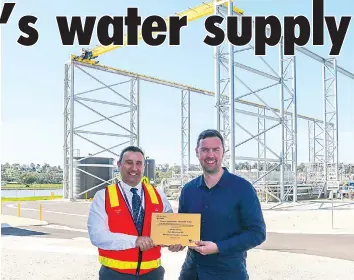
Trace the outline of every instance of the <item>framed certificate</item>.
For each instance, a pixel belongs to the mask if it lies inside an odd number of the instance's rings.
[[[179,244],[185,246],[193,246],[196,244],[193,242],[200,240],[201,214],[171,213],[152,213],[151,233],[150,238],[152,239],[155,245],[175,245]]]

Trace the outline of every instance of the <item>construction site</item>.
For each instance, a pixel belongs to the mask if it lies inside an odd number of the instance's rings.
[[[72,201],[90,196],[114,181],[117,175],[115,162],[119,156],[119,151],[127,144],[142,146],[141,124],[144,107],[141,94],[153,85],[173,91],[180,96],[180,102],[172,105],[179,108],[180,127],[174,127],[180,131],[180,146],[171,148],[180,152],[180,171],[172,177],[163,179],[157,187],[163,188],[168,196],[177,199],[180,190],[187,181],[201,174],[201,170],[190,170],[195,140],[191,135],[200,131],[193,131],[192,101],[195,96],[205,96],[212,105],[206,109],[205,117],[209,119],[212,127],[218,129],[224,137],[226,149],[223,166],[247,179],[255,186],[262,201],[283,202],[322,198],[352,198],[354,191],[354,164],[340,162],[339,157],[340,142],[338,97],[341,93],[339,80],[346,79],[354,89],[354,74],[341,67],[335,58],[323,57],[304,47],[296,47],[294,56],[284,56],[284,45],[282,37],[278,46],[267,49],[265,56],[254,57],[254,42],[240,48],[226,42],[214,48],[214,54],[207,59],[213,60],[213,74],[214,91],[204,89],[139,73],[100,64],[99,58],[109,52],[116,51],[125,46],[100,46],[90,49],[83,49],[82,54],[72,56],[65,66],[64,95],[64,145],[63,150],[64,168],[63,197]],[[304,94],[297,87],[298,82],[303,76],[297,70],[303,61],[315,62],[320,80],[317,94],[318,102],[317,107],[322,117],[315,117],[310,110],[305,114],[299,114],[298,96]],[[187,16],[189,24],[215,14],[225,18],[231,15],[240,17],[245,13],[241,7],[235,7],[231,1],[214,1],[196,6],[176,14],[180,16]],[[306,150],[308,161],[299,170],[298,149]],[[150,174],[153,182],[155,161],[151,161]],[[299,126],[308,135],[299,137]],[[240,163],[248,166],[238,170]],[[226,30],[225,21],[219,26]]]

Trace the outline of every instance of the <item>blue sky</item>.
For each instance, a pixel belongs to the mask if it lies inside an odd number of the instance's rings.
[[[99,5],[92,1],[66,1],[18,1],[8,25],[2,28],[1,92],[2,144],[2,162],[21,163],[45,163],[62,165],[63,155],[63,90],[64,64],[72,53],[81,54],[81,48],[75,41],[75,46],[67,47],[62,46],[55,18],[58,15],[72,16],[77,15],[81,16],[126,15],[126,7],[138,7],[140,15],[144,17],[154,14],[164,17],[201,3],[193,0],[170,1],[161,6],[161,1],[101,1]],[[178,47],[168,47],[167,43],[159,47],[150,47],[141,42],[138,47],[125,47],[103,55],[99,60],[103,64],[190,85],[214,91],[213,48],[204,44],[203,40],[207,33],[204,28],[204,19],[200,19],[182,30],[182,44]],[[157,163],[180,163],[180,91],[163,86],[141,83],[141,145],[149,156],[156,159]],[[298,60],[298,113],[318,118],[322,118],[321,64],[299,53]],[[339,74],[339,117],[340,161],[354,162],[354,150],[351,145],[354,138],[354,98],[353,93],[354,81]],[[287,15],[305,15],[310,21],[312,17],[312,1],[307,0],[289,1],[271,0],[249,1],[243,0],[237,2],[247,15],[276,15],[281,19]],[[196,162],[193,150],[197,136],[201,130],[215,126],[213,98],[199,95],[194,93],[191,97],[191,162]],[[21,46],[16,42],[19,36],[18,21],[21,16],[30,14],[38,17],[36,27],[40,34],[38,43],[30,48]],[[349,71],[354,72],[354,24],[352,20],[337,63]],[[337,17],[350,14],[354,9],[353,1],[346,0],[334,1],[327,1],[325,3],[325,15],[333,15]],[[307,130],[306,122],[299,120],[299,161],[306,161],[308,157]],[[330,53],[330,38],[325,27],[325,45],[321,47],[311,47],[311,39],[306,47],[325,57]],[[99,84],[78,73],[76,90],[97,88]],[[273,106],[279,107],[279,89],[260,94]],[[256,142],[252,142],[237,150],[239,155],[255,156]],[[82,156],[99,150],[86,142],[77,142]],[[241,114],[239,121],[255,134],[255,119],[244,118]],[[253,76],[244,76],[244,80],[254,89],[262,86],[261,78],[255,80]],[[269,48],[269,63],[273,65],[277,72],[277,48]],[[271,134],[274,138],[270,142],[273,149],[279,154],[279,130]],[[78,123],[88,122],[93,115],[86,110],[77,118]],[[102,125],[97,130],[119,133],[114,126]],[[123,80],[122,77],[100,76],[106,83]],[[240,60],[251,63],[257,63],[250,53],[241,56]],[[240,142],[248,137],[240,132],[236,135],[236,142]],[[101,107],[101,111],[108,117],[111,113],[112,108]],[[122,142],[111,138],[105,143],[113,145]],[[113,101],[109,95],[115,97],[105,90],[105,99]],[[128,93],[128,88],[124,86],[118,90]],[[94,37],[91,46],[96,46],[97,41]],[[89,96],[97,99],[99,95]],[[265,65],[258,64],[260,69]]]

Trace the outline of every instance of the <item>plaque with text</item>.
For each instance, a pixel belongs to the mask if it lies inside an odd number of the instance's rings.
[[[200,241],[201,214],[171,213],[152,213],[151,234],[150,236],[153,241],[155,245],[175,245],[180,244],[184,246],[191,246],[195,245],[195,241]]]

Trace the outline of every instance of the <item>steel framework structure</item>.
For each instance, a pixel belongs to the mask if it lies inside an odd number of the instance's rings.
[[[259,57],[270,69],[270,73],[239,63],[235,56],[240,52],[244,54],[249,50],[255,49],[251,43],[247,48],[237,49],[229,42],[222,52],[222,46],[215,47],[215,90],[217,114],[217,127],[223,134],[227,141],[228,152],[225,158],[225,164],[231,171],[235,173],[235,160],[242,160],[246,158],[237,156],[234,147],[239,147],[252,139],[258,141],[258,157],[250,157],[246,159],[256,161],[258,166],[263,162],[263,172],[257,172],[257,178],[253,181],[254,185],[262,181],[272,171],[280,166],[280,190],[279,201],[286,201],[291,195],[293,201],[297,201],[297,185],[298,181],[297,166],[297,125],[298,117],[297,113],[296,68],[296,56],[284,57],[283,37],[279,44],[279,67],[278,72],[268,64],[263,57]],[[326,185],[329,180],[338,181],[338,114],[337,91],[337,71],[354,80],[354,74],[337,66],[336,59],[325,59],[304,48],[298,47],[295,50],[323,64],[323,93],[324,107],[323,112],[324,116],[322,122],[316,121],[308,122],[313,128],[309,127],[309,140],[313,131],[312,139],[309,146],[309,155],[312,162],[316,160],[323,166],[324,178],[324,184],[322,190],[326,193]],[[272,112],[273,116],[267,116],[264,110],[259,110],[257,114],[235,109],[237,103],[247,96],[252,95],[257,98],[266,109]],[[239,77],[237,73],[240,68],[254,74],[254,78],[262,76],[274,81],[276,83],[258,89],[254,89]],[[271,108],[259,93],[276,85],[279,85],[280,99],[279,113]],[[281,148],[279,154],[275,153],[266,143],[266,132],[277,127],[280,126]],[[235,112],[247,115],[252,115],[258,118],[258,133],[254,136],[235,116]],[[227,16],[240,16],[232,10],[233,1],[214,1],[216,14],[226,19]],[[237,144],[235,142],[235,127],[239,127],[248,134],[250,138]],[[266,166],[274,159],[267,159],[267,151],[276,156],[277,166],[267,171]],[[323,140],[319,143],[318,138],[313,129],[322,123]],[[235,88],[235,81],[237,81],[249,90],[245,95],[237,92],[238,87]],[[277,122],[266,130],[266,118]],[[324,147],[322,158],[316,149],[317,143]],[[285,178],[285,171],[288,171],[288,179]],[[225,25],[221,26],[227,35]],[[222,4],[228,3],[228,9]],[[222,75],[222,67],[226,70]]]
[[[284,174],[287,169],[293,174],[289,175],[293,178],[297,178],[296,169],[297,163],[296,156],[297,120],[296,97],[295,64],[295,57],[283,58],[283,43],[281,39],[279,51],[280,60],[278,72],[266,62],[264,58],[261,58],[270,70],[270,73],[254,68],[238,62],[235,56],[238,52],[242,52],[244,56],[246,52],[254,49],[253,45],[249,43],[247,48],[235,50],[235,48],[230,42],[226,51],[222,51],[222,46],[215,47],[215,71],[216,91],[217,123],[217,128],[223,132],[223,136],[228,140],[226,144],[229,149],[225,157],[225,165],[228,166],[231,172],[235,172],[235,166],[236,160],[243,160],[246,158],[237,156],[235,149],[254,139],[258,142],[258,157],[248,157],[248,160],[252,160],[258,163],[263,159],[265,167],[268,159],[265,157],[267,150],[276,157],[277,165],[271,170],[263,169],[264,173],[252,182],[255,184],[265,177],[270,172],[280,167],[280,200],[284,200],[293,188],[295,198],[296,196],[296,179],[291,180],[292,183],[286,195],[284,192]],[[235,118],[235,113],[250,115],[250,112],[235,109],[237,103],[245,98],[245,97],[255,96],[266,108],[270,109],[272,116],[267,116],[264,111],[258,113],[258,121],[259,125],[257,135],[253,135],[240,120]],[[265,100],[260,96],[260,92],[278,85],[280,85],[280,114],[271,109]],[[268,79],[271,84],[257,89],[254,89],[241,78],[237,75],[238,69],[242,69],[248,72]],[[281,127],[281,151],[279,155],[264,143],[266,132],[279,126]],[[216,1],[215,6],[216,14],[225,18],[229,16],[238,16],[233,10],[233,5],[232,1],[228,1],[228,10],[221,3]],[[249,135],[249,137],[246,141],[242,141],[236,145],[236,139],[235,130],[236,126]],[[248,89],[248,93],[243,94],[238,93],[235,88],[235,80]],[[277,122],[266,130],[265,119],[270,119]],[[226,71],[222,72],[221,67]],[[262,159],[260,154],[264,154]]]
[[[289,200],[297,201],[297,120],[302,119],[308,121],[309,151],[309,161],[322,164],[326,184],[329,179],[327,175],[334,170],[334,180],[338,180],[338,115],[337,92],[337,72],[354,80],[354,74],[338,66],[335,59],[325,59],[305,48],[297,47],[297,51],[323,64],[323,89],[324,111],[322,120],[297,114],[296,85],[296,56],[284,58],[283,53],[283,41],[279,45],[279,70],[274,70],[263,57],[259,58],[270,71],[266,72],[239,62],[236,55],[254,49],[251,43],[245,48],[237,49],[229,42],[226,52],[222,45],[215,47],[214,58],[215,64],[215,92],[205,90],[149,76],[84,61],[78,61],[73,57],[65,64],[64,97],[64,174],[63,184],[64,197],[74,200],[81,195],[108,182],[101,179],[102,183],[82,192],[75,189],[74,176],[76,171],[84,172],[80,167],[80,161],[103,152],[109,152],[115,157],[119,156],[113,149],[127,143],[140,146],[140,107],[139,97],[141,81],[164,85],[181,90],[181,179],[183,180],[189,169],[190,161],[190,93],[202,94],[215,97],[216,127],[225,137],[226,154],[223,162],[232,172],[236,172],[235,165],[237,160],[248,160],[255,161],[259,167],[256,178],[251,181],[261,188],[265,188],[267,177],[274,171],[280,168],[280,193],[273,193],[269,190],[264,190],[281,202]],[[108,85],[84,68],[93,69],[97,71],[116,74],[127,79],[119,84],[129,83],[129,99],[112,88],[118,84]],[[101,84],[100,88],[77,93],[75,89],[75,68]],[[79,148],[74,145],[74,137],[83,139],[100,148],[99,152],[87,155],[76,161],[74,152]],[[100,119],[75,127],[75,109],[76,103],[95,113]],[[123,103],[110,102],[105,100],[81,97],[81,95],[104,88],[113,92]],[[112,133],[85,130],[81,128],[107,120],[126,133]],[[225,17],[229,15],[240,16],[234,8],[232,1],[214,1],[215,14]],[[254,89],[237,74],[240,69],[269,81],[267,85]],[[126,109],[126,111],[108,117],[83,102],[106,104]],[[271,106],[259,93],[274,87],[279,87],[279,109]],[[276,128],[280,129],[281,146],[280,153],[275,152],[268,144],[267,133]],[[236,149],[252,140],[257,141],[257,157],[243,156],[237,154]],[[108,148],[96,141],[88,139],[84,134],[103,135],[113,137],[117,144]],[[257,133],[252,133],[235,115],[240,114],[257,118]],[[249,136],[246,140],[237,141],[236,127]],[[124,123],[114,121],[113,118],[129,113],[129,120]],[[236,82],[242,84],[249,92],[239,94]],[[248,96],[254,96],[260,103],[244,100]],[[269,163],[277,163],[270,169]]]

